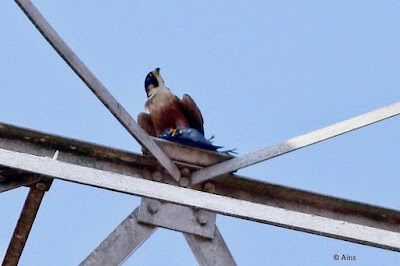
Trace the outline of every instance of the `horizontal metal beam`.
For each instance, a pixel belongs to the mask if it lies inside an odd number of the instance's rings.
[[[373,111],[358,116],[312,132],[290,139],[286,141],[266,148],[258,151],[252,152],[246,155],[234,158],[230,160],[196,171],[192,177],[192,184],[197,184],[205,181],[217,176],[228,173],[233,172],[245,167],[270,159],[299,149],[340,135],[380,121],[400,114],[400,102],[392,105]]]
[[[132,153],[125,150],[118,149],[70,138],[64,137],[49,133],[25,128],[5,123],[0,123],[0,147],[34,154],[44,156],[52,157],[57,149],[63,154],[57,160],[65,160],[74,163],[78,163],[81,158],[91,157],[97,161],[102,160],[107,161],[109,164],[115,161],[119,164],[123,163],[128,164],[133,164],[138,168],[138,164],[148,166],[157,166],[157,161],[151,157]],[[186,146],[158,138],[152,138],[171,159],[177,162],[199,166],[207,166],[231,159],[232,157],[228,155],[202,149],[198,149]],[[66,154],[70,154],[71,158],[64,158]]]
[[[56,32],[32,3],[30,0],[16,0],[15,1],[49,43],[73,70],[92,91],[98,98],[117,119],[140,144],[147,149],[174,178],[176,180],[180,180],[180,173],[178,169],[168,157],[157,145],[150,137],[137,123],[121,105],[78,57]]]
[[[310,214],[394,231],[400,231],[400,212],[368,204],[347,200],[270,183],[250,179],[234,175],[225,175],[216,178],[202,186],[195,186],[193,189],[207,191],[229,197]],[[161,182],[175,183],[159,170],[155,158],[136,154],[121,150],[63,137],[0,123],[0,148],[37,155],[44,157],[52,157],[57,149],[61,152],[56,160],[127,175],[134,175],[146,179],[161,178]],[[189,158],[190,162],[204,166],[229,159],[229,157],[222,154],[185,147],[172,142],[158,140],[160,146],[165,149],[169,156],[177,160],[179,165]],[[4,170],[3,175],[9,180],[16,178],[24,172],[8,171]],[[190,166],[191,170],[198,169],[194,166]]]
[[[82,263],[78,264],[81,266],[110,265],[120,265],[153,234],[156,231],[157,227],[146,225],[139,223],[137,217],[139,208],[137,208],[101,243]]]
[[[292,229],[367,245],[400,252],[400,231],[391,231],[358,224],[350,222],[337,220],[270,206],[194,190],[143,179],[134,176],[128,176],[57,161],[49,158],[0,149],[0,164],[5,166],[73,182],[135,195],[163,200],[186,206],[190,206],[205,209],[217,213]]]

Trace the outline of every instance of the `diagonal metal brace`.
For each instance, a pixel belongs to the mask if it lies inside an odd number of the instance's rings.
[[[82,262],[81,261],[80,266],[103,265],[120,265],[156,231],[157,227],[142,224],[138,222],[137,217],[140,208],[136,208],[102,243]]]
[[[188,243],[198,262],[200,266],[210,266],[214,265],[223,266],[232,266],[237,265],[224,240],[217,227],[215,231],[215,236],[213,239],[209,239],[199,236],[191,234],[184,233],[185,238]]]
[[[326,140],[349,132],[372,124],[398,115],[400,114],[400,102],[394,104],[366,113],[321,129],[313,131],[309,133],[295,137],[284,142],[238,157],[201,169],[193,173],[192,180],[192,184],[197,184],[205,181],[217,176],[236,171],[251,165],[273,158]]]
[[[178,182],[180,178],[180,173],[177,167],[171,160],[151,138],[138,124],[95,76],[62,39],[46,20],[35,6],[28,0],[14,0],[49,43],[98,98],[117,119],[138,142],[149,151],[170,174]]]
[[[11,240],[2,264],[2,266],[13,266],[17,265],[21,256],[36,216],[45,193],[49,189],[53,179],[49,178],[43,177],[41,181],[36,183],[31,186],[24,205],[19,219]]]
[[[129,257],[136,250],[153,234],[158,227],[143,224],[138,221],[139,208],[136,208],[97,248],[79,265],[81,266],[110,265],[122,265]],[[196,235],[188,233],[183,233],[200,265],[237,265],[230,252],[217,227],[215,227],[215,234],[213,239],[206,238]]]

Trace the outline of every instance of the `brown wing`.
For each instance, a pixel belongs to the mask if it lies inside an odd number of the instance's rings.
[[[137,121],[138,119],[138,124],[151,136],[156,137],[156,132],[151,118],[149,114],[145,113],[140,113],[138,116]]]
[[[204,126],[203,128],[204,121],[201,113],[199,109],[194,101],[189,95],[185,94],[180,102],[181,109],[188,120],[189,124],[189,127],[197,129],[200,133],[204,135]]]

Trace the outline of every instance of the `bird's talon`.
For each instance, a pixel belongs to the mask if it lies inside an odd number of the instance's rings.
[[[176,134],[176,129],[172,129],[172,136],[173,138]]]

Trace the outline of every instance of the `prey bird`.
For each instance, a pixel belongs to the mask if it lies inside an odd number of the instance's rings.
[[[159,67],[147,74],[145,81],[145,89],[147,96],[147,100],[145,104],[145,109],[149,110],[150,114],[144,113],[140,113],[138,116],[138,123],[148,134],[155,137],[159,137],[164,131],[169,130],[173,138],[179,127],[178,134],[183,132],[182,129],[189,128],[197,130],[200,134],[200,136],[204,137],[204,123],[202,115],[199,109],[193,99],[189,95],[185,94],[181,100],[171,92],[169,88],[166,87],[163,79],[160,73],[160,69]]]

